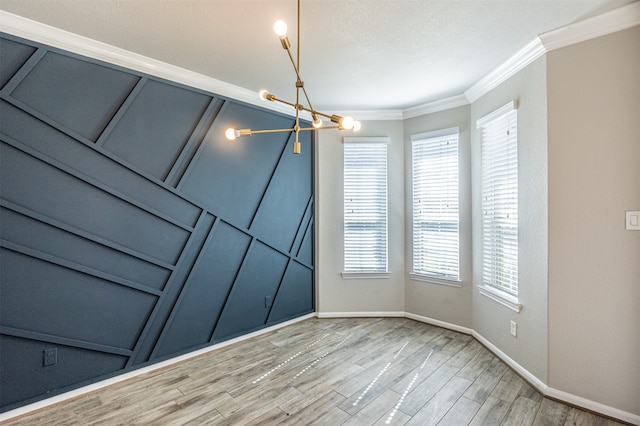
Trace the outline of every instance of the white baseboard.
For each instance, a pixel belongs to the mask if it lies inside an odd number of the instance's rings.
[[[315,312],[281,323],[232,339],[222,342],[160,362],[82,387],[39,401],[2,413],[0,413],[0,422],[24,415],[37,410],[71,399],[75,398],[117,383],[149,373],[213,351],[281,328],[316,316]]]
[[[547,389],[547,385],[511,358],[503,352],[497,347],[477,332],[474,330],[472,334],[474,338],[480,342],[524,379],[536,389],[541,395],[546,395]]]
[[[544,395],[546,394],[547,388],[545,384],[508,356],[498,348],[473,329],[442,321],[410,313],[406,313],[406,317],[411,319],[459,332],[465,334],[471,335],[504,362],[520,375],[533,386],[536,390]]]
[[[317,315],[318,318],[362,318],[371,317],[375,318],[382,317],[398,317],[402,318],[406,316],[404,311],[392,312],[394,311],[384,311],[382,312],[318,312]]]
[[[621,420],[634,425],[640,425],[640,416],[580,397],[572,394],[548,387],[547,385],[531,373],[508,356],[497,347],[477,332],[469,328],[414,314],[406,313],[405,317],[429,324],[471,335],[505,363],[544,396],[609,417]]]
[[[405,317],[421,322],[451,330],[465,334],[472,335],[473,331],[472,329],[454,324],[415,314],[409,313],[405,313]]]
[[[539,379],[504,353],[497,347],[473,329],[407,312],[398,312],[388,311],[386,312],[316,312],[245,335],[155,364],[86,386],[0,414],[0,422],[20,416],[100,389],[192,358],[250,338],[255,337],[312,317],[325,318],[353,318],[376,317],[403,317],[465,334],[471,335],[528,382],[539,392],[543,395],[556,400],[635,425],[640,425],[640,416],[549,387]]]
[[[640,425],[640,416],[599,403],[562,391],[548,387],[545,396],[550,398],[592,411],[608,417],[615,418],[634,425]]]

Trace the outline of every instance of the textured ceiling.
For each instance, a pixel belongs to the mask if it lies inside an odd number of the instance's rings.
[[[301,74],[315,108],[322,110],[378,110],[403,109],[460,94],[540,34],[633,2],[627,0],[301,0]],[[295,76],[286,54],[272,30],[274,20],[283,19],[289,24],[289,38],[296,49],[296,0],[0,0],[0,9],[77,34],[206,75],[254,91],[266,88],[282,98],[293,100]]]

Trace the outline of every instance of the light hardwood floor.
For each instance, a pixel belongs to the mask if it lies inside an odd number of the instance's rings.
[[[544,398],[472,337],[408,319],[392,318],[361,318],[355,319],[309,319],[192,359],[100,390],[5,423],[9,425],[260,425],[456,425],[580,425],[607,426],[621,424],[584,411]]]

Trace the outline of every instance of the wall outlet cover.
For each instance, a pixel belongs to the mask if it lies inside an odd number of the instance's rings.
[[[626,230],[640,230],[640,211],[626,211]]]
[[[45,367],[49,366],[54,365],[57,363],[57,348],[50,348],[52,349],[47,349],[43,351],[43,366]]]

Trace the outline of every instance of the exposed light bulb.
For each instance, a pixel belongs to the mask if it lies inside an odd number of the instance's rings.
[[[354,120],[351,116],[346,116],[341,119],[339,123],[340,128],[346,130],[351,130],[354,126]]]
[[[277,98],[276,97],[276,96],[270,93],[266,90],[261,90],[259,93],[259,97],[263,100],[272,101],[270,102],[275,102]]]
[[[322,127],[323,123],[322,121],[317,114],[312,114],[313,122],[312,120],[312,125],[314,128],[318,128]]]
[[[282,38],[286,37],[287,31],[287,25],[284,21],[280,20],[279,20],[274,23],[274,24],[273,28],[275,33],[281,38]]]
[[[233,128],[227,128],[225,132],[225,136],[228,140],[232,141],[236,139],[239,135],[239,131],[237,131]]]
[[[358,120],[354,121],[353,129],[351,129],[355,132],[358,132],[361,128],[361,124]]]

